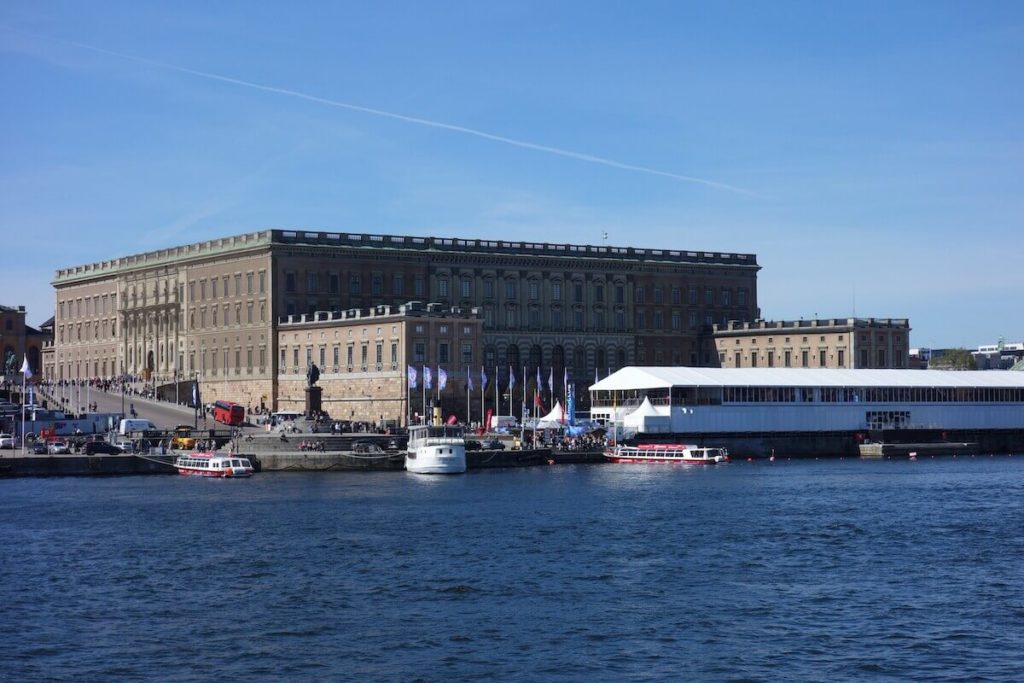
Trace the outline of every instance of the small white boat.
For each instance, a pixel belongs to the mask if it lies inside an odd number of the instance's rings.
[[[255,470],[248,458],[235,455],[212,452],[194,452],[176,457],[174,464],[179,474],[190,476],[197,476],[221,478],[242,478],[252,476]]]
[[[716,464],[730,461],[726,448],[704,447],[681,444],[643,444],[635,446],[618,446],[613,450],[605,453],[605,457],[612,463],[674,463],[697,464]]]
[[[409,428],[409,436],[404,468],[410,472],[424,474],[454,474],[466,472],[465,442],[463,427],[456,425],[414,425]]]

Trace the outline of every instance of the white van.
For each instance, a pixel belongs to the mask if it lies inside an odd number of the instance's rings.
[[[149,430],[156,430],[157,428],[154,423],[147,419],[122,419],[119,424],[118,433],[122,435]]]
[[[490,424],[489,426],[492,431],[511,428],[516,426],[517,422],[515,416],[506,416],[492,415]]]

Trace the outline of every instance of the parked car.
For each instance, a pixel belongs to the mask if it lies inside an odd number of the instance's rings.
[[[33,454],[38,455],[44,455],[48,453],[48,448],[46,442],[37,440],[32,445],[31,449]]]
[[[393,436],[388,440],[387,447],[388,450],[396,450],[401,451],[406,449],[408,444],[408,438],[403,436]]]
[[[482,449],[482,445],[480,441],[472,439],[465,439],[465,451],[478,451]]]
[[[47,449],[49,454],[69,454],[69,447],[67,441],[55,440],[48,443]]]
[[[4,433],[0,433],[0,448],[7,449],[11,449],[15,448],[15,440],[13,434]]]
[[[501,441],[495,438],[491,438],[486,440],[481,443],[483,450],[505,450],[505,444]]]
[[[84,451],[85,455],[108,454],[112,455],[122,453],[121,449],[116,446],[115,445],[105,441],[90,441],[85,444]]]
[[[133,441],[125,439],[114,442],[114,445],[118,448],[120,452],[131,453],[135,452],[135,446]]]

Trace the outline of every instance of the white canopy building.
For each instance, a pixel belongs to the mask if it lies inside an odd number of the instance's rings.
[[[1024,430],[1024,373],[987,371],[756,368],[626,367],[591,386],[591,415],[594,419],[627,427],[639,423],[641,430],[685,434],[789,433],[798,432],[854,432],[877,429]]]

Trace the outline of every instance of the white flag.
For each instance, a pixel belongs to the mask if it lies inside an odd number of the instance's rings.
[[[23,373],[26,380],[31,378],[33,376],[27,359],[27,354],[24,358],[23,364],[21,368],[21,372]]]

